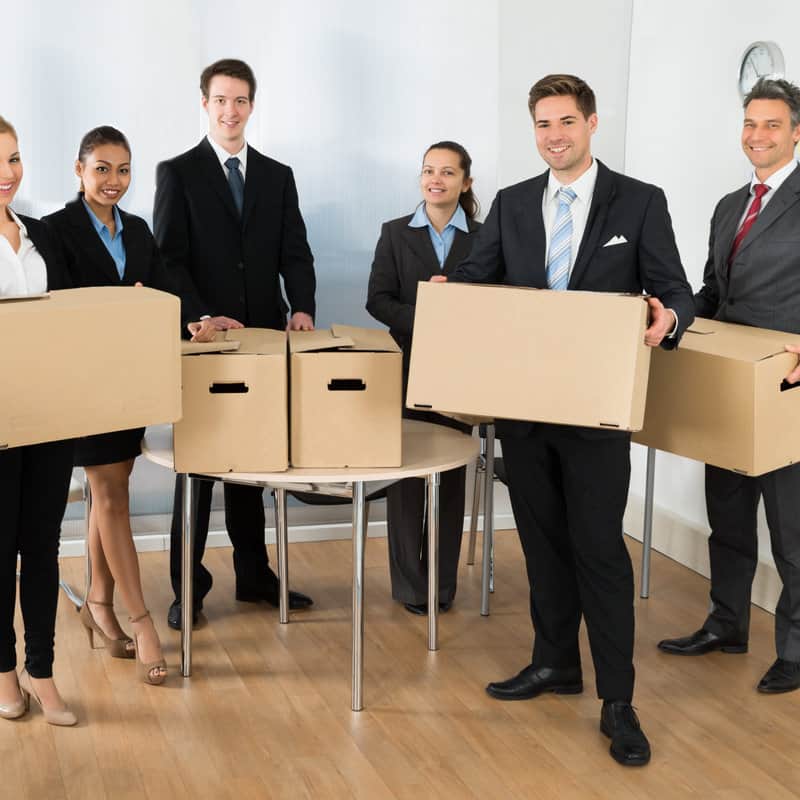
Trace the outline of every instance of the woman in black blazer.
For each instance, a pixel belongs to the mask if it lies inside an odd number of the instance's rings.
[[[55,626],[58,591],[58,552],[61,523],[66,505],[72,468],[72,440],[0,449],[0,504],[4,517],[0,530],[0,707],[0,717],[11,719],[22,716],[29,708],[31,696],[40,704],[47,722],[56,725],[74,725],[78,720],[63,702],[52,678]],[[33,295],[69,286],[69,279],[57,247],[46,227],[39,221],[15,213],[9,208],[22,177],[22,166],[16,133],[12,125],[0,116],[0,296]],[[25,667],[17,679],[14,624],[17,559],[20,555],[20,603],[25,632]]]
[[[131,531],[129,513],[129,478],[136,458],[140,453],[144,428],[88,436],[75,442],[75,465],[85,468],[93,498],[88,544],[92,566],[92,578],[87,601],[79,612],[91,645],[98,634],[113,657],[138,659],[139,676],[147,683],[161,684],[167,673],[157,633],[144,601],[137,557]],[[78,198],[44,219],[59,241],[75,286],[127,286],[142,285],[177,293],[180,283],[167,274],[145,221],[116,207],[130,185],[131,153],[126,137],[113,127],[105,126],[93,129],[82,138],[75,167],[82,184]],[[113,611],[114,585],[118,587],[135,633],[133,639],[123,631]],[[199,338],[211,338],[213,330],[194,322],[188,327]]]
[[[390,332],[403,351],[403,417],[438,423],[468,432],[470,428],[451,419],[429,412],[414,412],[405,408],[405,403],[417,286],[419,281],[427,281],[434,275],[449,274],[470,252],[479,223],[474,220],[479,207],[472,190],[471,159],[464,147],[454,142],[444,141],[430,146],[424,155],[420,183],[423,200],[414,214],[384,223],[376,249],[369,282],[366,308],[373,317],[390,327]],[[427,548],[423,546],[426,526],[424,479],[411,478],[399,482],[387,489],[387,519],[392,596],[412,613],[427,614]],[[466,467],[442,474],[440,489],[440,567],[439,600],[441,610],[448,611],[455,595],[464,514]]]

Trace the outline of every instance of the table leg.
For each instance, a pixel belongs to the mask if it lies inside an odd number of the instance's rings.
[[[363,707],[363,650],[364,628],[364,562],[366,535],[365,512],[365,487],[363,482],[355,481],[352,490],[353,536],[353,587],[352,610],[352,681],[351,710],[360,711]]]
[[[494,492],[494,425],[490,424],[487,428],[486,443],[486,465],[484,491],[484,531],[482,561],[481,601],[481,616],[489,616],[489,595],[493,590],[493,548],[494,526],[493,506]]]
[[[428,649],[432,651],[438,650],[439,574],[439,506],[440,472],[430,474],[427,479],[428,505]]]
[[[288,565],[288,532],[286,498],[286,491],[282,488],[274,488],[276,527],[276,540],[279,575],[279,620],[281,624],[289,624],[289,588]]]
[[[183,477],[182,549],[182,613],[181,642],[182,654],[181,673],[183,677],[191,676],[192,662],[193,595],[193,559],[194,525],[193,504],[194,485],[195,479],[186,473]]]
[[[640,596],[644,599],[649,598],[651,552],[652,540],[652,524],[654,493],[655,463],[656,453],[655,448],[647,447],[645,499],[644,508],[642,563]]]

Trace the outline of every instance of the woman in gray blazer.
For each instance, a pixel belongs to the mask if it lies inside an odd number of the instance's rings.
[[[452,141],[443,141],[431,145],[424,154],[420,180],[422,200],[414,213],[383,224],[370,275],[366,308],[373,317],[387,326],[403,352],[403,417],[437,423],[469,432],[467,426],[437,414],[404,409],[418,281],[427,281],[435,275],[447,275],[469,254],[479,223],[474,220],[479,208],[472,190],[471,159],[464,147]],[[410,612],[423,615],[427,613],[427,562],[424,479],[412,478],[397,482],[387,490],[387,513],[392,596]],[[464,512],[466,467],[442,474],[440,489],[440,569],[439,596],[440,610],[448,611],[455,595]]]

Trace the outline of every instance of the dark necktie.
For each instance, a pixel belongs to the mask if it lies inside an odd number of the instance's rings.
[[[242,214],[244,195],[244,181],[241,173],[239,169],[240,161],[237,157],[230,157],[225,161],[225,165],[228,169],[228,181],[235,205],[240,216]]]
[[[739,247],[757,218],[761,209],[762,199],[764,195],[770,188],[767,184],[759,183],[753,187],[755,195],[749,207],[745,218],[734,239],[728,262],[729,269],[733,262]]]

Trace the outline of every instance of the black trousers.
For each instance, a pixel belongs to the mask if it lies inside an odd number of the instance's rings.
[[[263,488],[224,483],[225,516],[226,527],[233,546],[233,563],[237,589],[257,589],[264,586],[265,581],[276,579],[270,569],[265,539],[265,518],[263,502]],[[210,591],[213,576],[202,563],[208,532],[213,482],[196,480],[195,484],[193,513],[195,526],[194,553],[194,585],[193,589],[195,604]],[[172,586],[178,601],[181,597],[182,569],[182,547],[183,475],[177,475],[175,486],[170,545],[170,573]]]
[[[391,485],[387,490],[387,524],[392,597],[399,602],[417,604],[427,603],[428,595],[427,523],[425,478],[408,478]],[[457,577],[464,518],[466,467],[441,473],[439,496],[439,603],[452,602],[456,592]]]
[[[707,465],[705,483],[707,508],[711,532],[709,541],[712,610],[703,627],[719,635],[735,634],[746,641],[749,629],[751,588],[758,561],[757,512],[759,500],[763,497],[774,560],[783,585],[775,613],[775,639],[777,656],[790,661],[800,661],[800,463],[755,478]]]
[[[68,495],[72,468],[73,444],[71,440],[0,450],[0,506],[5,517],[0,532],[0,673],[16,669],[14,618],[16,594],[17,555],[21,556],[20,569],[20,603],[25,632],[25,667],[33,678],[47,678],[52,676],[56,612],[58,595],[58,554],[60,530]]]
[[[580,666],[578,634],[581,618],[585,619],[595,670],[598,697],[609,700],[631,700],[633,692],[634,590],[631,561],[623,539],[622,520],[627,498],[630,474],[630,437],[573,427],[541,424],[534,426],[526,436],[502,438],[502,447],[513,509],[526,562],[530,588],[530,607],[535,635],[532,660],[533,666],[564,667]]]

